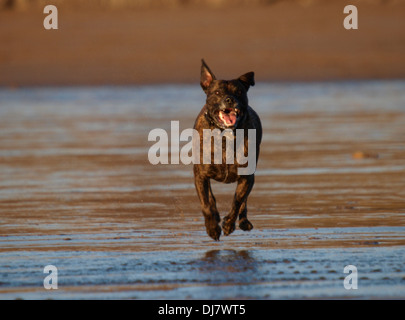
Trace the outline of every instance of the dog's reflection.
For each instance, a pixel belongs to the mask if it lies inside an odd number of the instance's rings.
[[[211,273],[213,277],[217,278],[220,277],[227,279],[229,274],[243,274],[244,281],[249,280],[245,277],[252,278],[257,269],[257,263],[252,254],[247,250],[212,250],[205,252],[205,253],[198,263],[198,268],[201,273]]]

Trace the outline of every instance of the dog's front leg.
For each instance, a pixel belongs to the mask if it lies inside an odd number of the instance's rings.
[[[210,179],[200,174],[199,170],[195,166],[194,171],[195,181],[195,185],[200,201],[202,209],[203,214],[205,219],[205,223],[207,234],[213,239],[217,241],[219,240],[221,233],[221,227],[219,226],[220,218],[219,213],[216,206],[216,201],[211,189],[210,183]]]
[[[235,222],[239,214],[240,222],[240,228],[245,231],[251,230],[253,227],[247,219],[247,199],[253,187],[254,183],[254,174],[246,176],[241,176],[238,181],[232,205],[230,212],[223,220],[222,228],[226,236],[231,234],[235,229]]]

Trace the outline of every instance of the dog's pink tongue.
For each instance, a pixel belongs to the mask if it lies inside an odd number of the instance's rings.
[[[230,126],[234,125],[236,122],[236,117],[235,113],[225,113],[221,111],[219,114],[219,115],[221,119],[225,124],[225,125]]]

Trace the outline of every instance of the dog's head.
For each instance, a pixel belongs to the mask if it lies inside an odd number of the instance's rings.
[[[254,86],[254,73],[250,72],[243,75],[236,79],[228,81],[222,80],[217,80],[216,78],[203,59],[202,62],[200,84],[207,96],[206,104],[207,106],[207,115],[213,124],[214,123],[218,128],[225,129],[235,129],[238,125],[246,116],[248,104],[247,92],[250,86]]]

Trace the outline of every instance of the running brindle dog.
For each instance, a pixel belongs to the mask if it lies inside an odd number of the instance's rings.
[[[203,59],[202,62],[200,84],[207,96],[206,103],[196,119],[194,127],[198,132],[200,137],[200,154],[202,160],[203,148],[203,129],[219,130],[231,129],[234,133],[236,129],[244,129],[244,151],[246,156],[248,144],[248,129],[256,129],[256,144],[250,147],[256,148],[256,165],[259,154],[259,149],[262,137],[262,129],[260,120],[258,115],[248,104],[247,92],[250,86],[254,86],[254,72],[249,72],[236,79],[228,81],[222,80],[217,80]],[[218,241],[221,235],[220,218],[216,205],[216,201],[211,189],[210,179],[213,179],[220,182],[227,183],[237,182],[237,185],[231,209],[228,215],[223,218],[222,229],[226,236],[231,234],[235,229],[235,222],[239,216],[239,228],[249,232],[254,226],[247,220],[247,199],[254,184],[254,173],[249,175],[238,175],[238,168],[247,167],[236,162],[236,152],[235,157],[233,164],[227,164],[223,160],[221,164],[203,164],[203,160],[194,165],[195,186],[200,200],[207,233],[214,240]],[[222,144],[222,159],[225,159],[225,144]],[[214,150],[210,149],[212,158]]]

